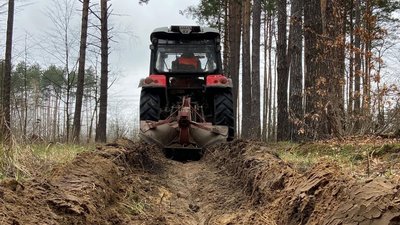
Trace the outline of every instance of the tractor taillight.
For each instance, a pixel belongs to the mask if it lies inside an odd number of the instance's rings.
[[[222,84],[226,84],[228,81],[229,80],[225,77],[221,77],[220,80],[220,81]]]
[[[228,79],[223,75],[209,75],[208,77],[207,75],[206,84],[207,86],[222,85],[224,85],[228,83]]]
[[[149,77],[148,77],[143,81],[147,84],[151,84],[153,81],[154,80]]]
[[[164,86],[164,88],[167,84],[166,77],[165,75],[151,75],[145,79],[145,83],[148,84],[154,83],[155,84],[160,86]]]

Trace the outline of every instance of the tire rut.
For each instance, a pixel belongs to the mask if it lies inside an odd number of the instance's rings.
[[[246,196],[237,184],[237,180],[219,170],[212,164],[212,163],[205,161],[183,163],[170,161],[166,163],[166,174],[161,183],[161,190],[165,192],[160,196],[169,196],[163,199],[164,203],[163,206],[166,207],[167,215],[165,214],[166,224],[190,224],[197,225],[220,224],[227,224],[241,214],[243,214],[243,208],[250,208],[244,205],[246,202]],[[178,215],[181,219],[177,219],[176,215]]]

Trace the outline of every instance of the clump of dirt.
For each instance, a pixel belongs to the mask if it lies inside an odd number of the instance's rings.
[[[396,224],[400,224],[400,186],[384,179],[378,178],[360,182],[343,173],[339,167],[332,164],[320,163],[301,175],[283,161],[270,149],[261,143],[239,140],[225,145],[220,145],[210,149],[208,157],[213,157],[218,163],[219,167],[227,170],[241,180],[253,202],[262,212],[277,224]]]
[[[147,146],[125,140],[119,140],[115,143],[105,146],[99,147],[96,151],[83,153],[79,155],[70,163],[54,169],[51,173],[22,183],[12,180],[7,180],[0,183],[0,218],[1,224],[119,224],[124,224],[118,210],[111,210],[124,196],[123,190],[126,185],[123,178],[133,170],[150,170],[155,171],[160,170],[160,166],[150,158],[151,154],[155,155],[156,147]]]

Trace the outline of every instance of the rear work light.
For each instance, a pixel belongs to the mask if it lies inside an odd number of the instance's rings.
[[[207,75],[206,84],[207,86],[222,85],[226,85],[228,83],[228,79],[223,75],[209,75],[208,77]]]
[[[152,84],[160,86],[166,87],[167,84],[166,77],[165,75],[151,75],[145,79],[144,82],[147,84]]]
[[[171,26],[171,31],[174,32],[179,32],[183,34],[189,34],[193,32],[200,32],[201,30],[200,26]]]

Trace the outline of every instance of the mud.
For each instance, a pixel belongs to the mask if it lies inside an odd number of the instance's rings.
[[[0,224],[147,224],[151,225],[176,224],[214,224],[218,225],[249,224],[369,224],[400,224],[400,185],[381,178],[359,181],[347,175],[336,165],[321,163],[301,174],[280,159],[276,153],[261,143],[237,141],[208,149],[200,161],[181,162],[166,159],[160,150],[155,147],[126,140],[119,140],[114,143],[100,147],[94,151],[80,154],[73,162],[56,168],[50,173],[25,181],[5,180],[0,183]]]

